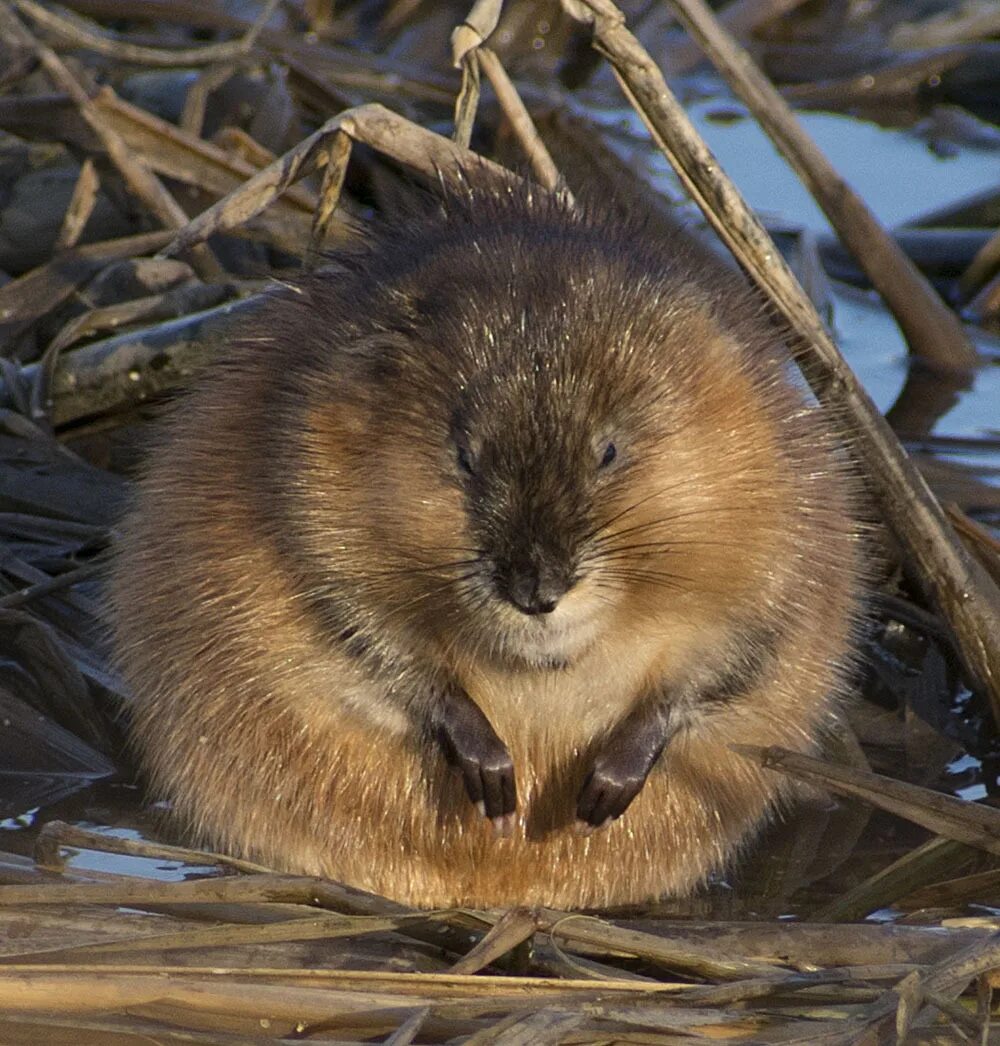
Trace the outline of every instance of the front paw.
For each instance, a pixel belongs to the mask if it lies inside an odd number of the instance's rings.
[[[582,834],[587,834],[622,816],[645,784],[647,773],[635,773],[628,766],[616,766],[613,762],[600,760],[588,773],[578,798],[576,814],[578,831]]]
[[[576,814],[578,831],[587,834],[622,816],[641,790],[667,742],[670,733],[667,716],[654,711],[631,716],[617,727],[597,754],[579,793]]]
[[[507,836],[512,835],[516,808],[516,788],[513,762],[506,746],[498,737],[488,719],[468,697],[452,701],[437,726],[438,740],[446,761],[461,775],[469,798],[483,816],[491,821],[497,834]]]

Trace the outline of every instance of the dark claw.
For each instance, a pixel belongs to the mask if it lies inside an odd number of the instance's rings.
[[[587,777],[580,794],[577,806],[577,819],[586,828],[601,828],[609,821],[621,817],[644,785],[647,774],[620,776],[615,767],[600,765],[600,760]]]
[[[655,706],[641,708],[620,722],[597,753],[579,794],[576,813],[578,830],[586,834],[623,815],[641,790],[651,770],[673,732],[668,713]]]
[[[461,773],[469,799],[479,810],[481,814],[491,820],[498,835],[509,835],[513,828],[513,815],[516,809],[516,791],[513,762],[507,749],[484,714],[466,694],[457,691],[445,700],[436,723],[437,738],[446,761]]]
[[[457,766],[463,778],[468,796],[484,816],[493,819],[512,813],[516,807],[513,764],[505,746],[494,734],[492,738],[476,737],[471,745],[468,738],[460,739],[465,742],[459,749],[452,734],[445,740],[443,746],[446,758]]]

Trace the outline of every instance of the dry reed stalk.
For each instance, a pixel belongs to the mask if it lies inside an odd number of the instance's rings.
[[[959,280],[959,287],[966,300],[972,298],[1000,268],[1000,229],[979,250],[970,264]]]
[[[974,902],[981,904],[995,904],[1000,897],[1000,869],[992,869],[956,878],[950,878],[929,883],[920,886],[899,899],[899,907],[908,910],[914,910],[931,907],[952,907]]]
[[[779,770],[800,779],[849,797],[862,800],[958,842],[1000,855],[1000,810],[982,804],[970,802],[891,778],[831,763],[776,747],[764,749],[753,746],[739,745],[732,749],[768,769]]]
[[[718,22],[737,38],[741,38],[783,16],[793,13],[806,0],[732,0],[718,9]],[[668,52],[669,71],[674,75],[689,71],[698,65],[705,57],[703,50],[695,40],[688,38],[670,46]]]
[[[71,296],[81,284],[92,277],[110,262],[141,256],[162,248],[173,236],[168,230],[162,230],[74,247],[57,255],[49,262],[0,287],[0,340],[13,340],[41,317]]]
[[[538,926],[538,915],[526,909],[512,909],[504,914],[481,940],[451,967],[451,973],[468,974],[476,973],[532,938]]]
[[[39,598],[67,589],[82,581],[97,576],[105,570],[104,562],[95,562],[82,565],[72,570],[36,582],[0,598],[0,611],[24,606]]]
[[[34,857],[38,865],[51,868],[62,868],[64,863],[59,852],[61,847],[88,849],[108,853],[182,862],[201,866],[218,865],[247,873],[273,873],[273,869],[234,856],[137,839],[123,838],[81,828],[55,819],[43,825],[35,838]]]
[[[513,132],[521,146],[539,183],[552,192],[562,187],[562,178],[549,152],[540,136],[526,107],[496,54],[483,45],[476,52],[481,68],[488,78]],[[568,191],[563,187],[562,192],[568,196]]]
[[[221,200],[190,221],[161,252],[161,256],[173,256],[216,233],[229,230],[258,215],[298,180],[328,160],[329,139],[339,134],[369,146],[433,181],[443,179],[461,181],[465,171],[472,167],[485,178],[504,184],[519,180],[510,171],[419,126],[377,104],[359,106],[339,114]]]
[[[409,924],[435,921],[432,914],[381,918],[370,916],[343,916],[326,914],[318,918],[303,917],[256,925],[227,925],[192,928],[174,932],[152,933],[138,937],[101,942],[89,942],[66,947],[51,946],[18,953],[22,962],[38,961],[67,963],[100,961],[102,956],[136,954],[140,963],[142,952],[192,951],[223,947],[232,948],[249,948],[255,945],[307,941],[324,941],[365,936],[398,929]]]
[[[454,66],[462,71],[462,85],[455,103],[455,132],[453,140],[464,148],[468,148],[480,95],[480,72],[485,73],[514,134],[526,156],[539,183],[551,191],[558,189],[563,183],[555,163],[537,130],[529,112],[496,53],[484,45],[496,28],[501,14],[502,0],[476,0],[470,12],[452,34],[452,54]],[[563,192],[570,198],[567,190],[563,187]]]
[[[733,958],[724,954],[721,950],[689,940],[677,940],[616,926],[593,917],[542,910],[538,920],[538,930],[572,943],[598,947],[612,954],[638,957],[670,969],[708,978],[727,980],[751,976],[778,976],[782,973],[780,965]]]
[[[1000,586],[1000,541],[984,527],[973,520],[954,503],[948,503],[945,507],[953,526],[967,547],[993,579],[996,584]]]
[[[384,1046],[409,1046],[420,1031],[430,1013],[430,1007],[423,1007],[414,1011],[385,1041]]]
[[[214,341],[225,337],[231,329],[230,323],[237,314],[250,312],[255,304],[253,300],[229,302],[211,309],[89,344],[53,361],[55,368],[46,392],[39,399],[52,425],[56,427],[142,403],[187,382],[203,362]],[[43,364],[39,362],[21,368],[21,377],[29,386],[45,379]],[[12,393],[4,384],[0,384],[0,403]],[[156,233],[156,246],[161,246],[170,236]]]
[[[962,844],[941,836],[936,836],[903,856],[827,904],[809,914],[810,922],[834,922],[863,918],[871,912],[892,904],[903,897],[902,906],[911,909],[910,892],[916,885],[924,883],[966,859],[972,851]]]
[[[80,172],[71,198],[66,210],[62,224],[54,246],[55,253],[74,247],[78,241],[81,234],[95,207],[100,183],[95,164],[91,157],[86,157],[81,165]]]
[[[86,984],[104,993],[119,990],[140,997],[172,991],[174,987],[210,986],[224,998],[229,984],[238,988],[239,1006],[248,1000],[246,991],[269,989],[302,992],[305,999],[319,999],[336,991],[349,1001],[366,991],[390,999],[416,999],[422,1005],[434,1000],[450,1002],[493,1000],[485,1005],[499,1007],[533,1000],[576,1001],[580,1004],[605,998],[647,1000],[657,997],[681,997],[693,987],[687,984],[657,981],[594,981],[528,977],[318,969],[163,966],[109,966],[96,963],[59,964],[10,963],[0,968],[0,1008],[13,1012],[45,1011],[55,997],[46,993],[61,981],[75,988],[74,1005],[65,1007],[80,1012],[105,1008],[104,1000],[87,996]],[[19,986],[30,986],[30,994],[19,994]]]
[[[144,905],[222,903],[287,903],[321,907],[347,914],[393,915],[411,914],[412,910],[385,899],[326,880],[301,876],[260,874],[252,876],[212,878],[175,882],[121,877],[109,882],[75,884],[53,883],[42,885],[0,885],[0,904],[108,904],[132,907]]]
[[[79,20],[59,14],[31,0],[12,0],[15,8],[34,22],[66,42],[120,62],[125,62],[159,68],[175,68],[189,66],[209,65],[244,57],[252,52],[260,32],[278,5],[278,0],[269,0],[260,15],[242,38],[234,42],[173,50],[137,46],[113,34],[94,32]]]
[[[190,185],[212,194],[222,195],[241,185],[258,171],[256,165],[192,134],[106,91],[100,91],[93,100],[93,105],[131,150],[145,157],[151,169],[164,176]],[[306,228],[305,222],[316,206],[316,196],[307,187],[297,186],[283,196],[278,206],[284,221],[295,221],[297,229]]]

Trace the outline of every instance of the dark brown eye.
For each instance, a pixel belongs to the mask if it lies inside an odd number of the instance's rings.
[[[606,445],[603,452],[600,463],[599,468],[606,468],[617,458],[617,450],[615,444],[609,441]]]

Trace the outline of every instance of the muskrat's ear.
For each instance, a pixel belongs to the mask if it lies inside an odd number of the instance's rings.
[[[446,291],[432,286],[426,286],[419,289],[409,290],[395,289],[392,294],[392,302],[408,332],[432,327],[449,308],[449,297]]]
[[[401,368],[401,360],[414,352],[414,343],[409,335],[396,331],[383,331],[358,338],[344,345],[345,354],[357,363],[368,379],[374,382],[388,381],[398,376]]]

